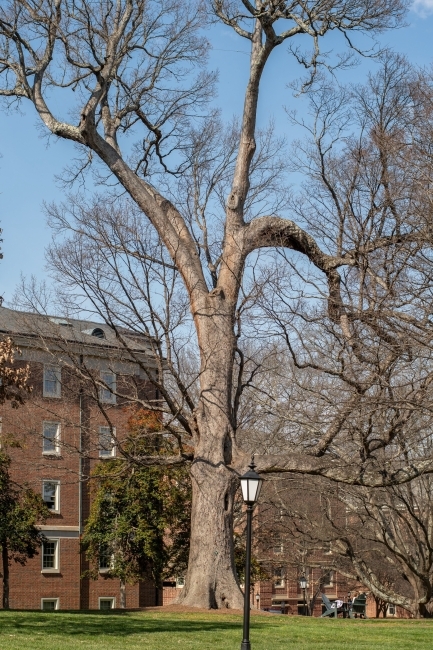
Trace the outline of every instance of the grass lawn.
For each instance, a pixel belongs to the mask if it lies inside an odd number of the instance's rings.
[[[239,650],[242,637],[242,621],[239,615],[211,613],[207,614],[152,611],[136,613],[78,613],[6,612],[0,611],[0,650],[79,650],[140,650],[144,648],[154,650]],[[433,620],[410,621],[406,620],[350,620],[310,619],[275,615],[271,616],[252,616],[251,635],[252,650],[285,650],[289,648],[307,650],[356,650],[360,649],[395,650],[430,650],[433,646]]]

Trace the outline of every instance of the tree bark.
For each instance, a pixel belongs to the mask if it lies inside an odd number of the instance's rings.
[[[120,579],[120,608],[125,609],[126,607],[126,585],[124,581]]]
[[[4,542],[2,546],[2,561],[3,583],[3,609],[7,610],[10,608],[9,597],[9,560],[7,544]]]
[[[427,608],[425,603],[419,603],[418,608],[418,610],[415,616],[415,618],[432,618],[432,615]]]
[[[231,608],[242,609],[243,597],[236,574],[233,549],[233,502],[238,483],[238,477],[232,465],[235,442],[231,419],[232,372],[235,346],[234,327],[234,308],[221,292],[215,289],[193,313],[201,352],[200,398],[196,413],[197,434],[195,457],[191,470],[192,480],[192,509],[190,551],[186,584],[177,602],[187,605],[206,608]]]
[[[236,488],[236,479],[233,473],[222,463],[215,465],[204,460],[197,460],[192,467],[193,493],[190,550],[186,584],[177,602],[186,605],[213,609],[226,608],[242,609],[243,597],[236,575],[234,561],[232,515],[233,499]]]

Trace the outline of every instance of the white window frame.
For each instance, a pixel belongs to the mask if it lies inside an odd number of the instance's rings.
[[[59,365],[51,364],[44,364],[43,371],[43,397],[56,398],[61,398],[61,368]],[[54,371],[56,378],[56,389],[55,393],[47,392],[45,386],[45,373],[48,371]]]
[[[41,610],[46,611],[52,611],[50,610],[44,610],[43,607],[44,602],[54,602],[55,604],[54,610],[58,610],[59,608],[59,600],[58,596],[57,598],[53,597],[55,598],[41,598]]]
[[[117,381],[116,374],[110,371],[106,370],[101,370],[100,375],[101,381],[105,383],[106,385],[110,385],[112,389],[108,389],[103,386],[100,387],[100,402],[108,404],[116,404],[116,396],[115,394]],[[104,376],[107,377],[109,374],[112,378],[112,381],[108,381]]]
[[[323,582],[323,586],[329,588],[333,587],[334,585],[335,578],[335,574],[334,570],[329,570],[326,575],[330,576],[329,577],[329,581],[327,582]]]
[[[99,457],[102,458],[111,458],[116,456],[116,428],[107,426],[100,426],[99,429],[98,439]],[[108,433],[111,437],[111,449],[106,449],[102,447],[101,441],[101,437],[103,432],[102,430],[109,430],[104,432],[104,434]]]
[[[60,573],[60,564],[59,560],[60,556],[60,538],[47,538],[45,542],[43,542],[41,551],[41,573]],[[54,563],[54,567],[44,567],[44,551],[45,543],[56,543],[55,544]]]
[[[332,555],[333,551],[332,550],[332,542],[328,540],[323,542],[323,553],[327,555]]]
[[[43,438],[43,448],[42,453],[45,455],[60,455],[60,447],[59,443],[61,438],[61,423],[53,421],[43,421],[42,429],[43,428],[42,434]],[[45,436],[45,425],[57,425],[57,431],[56,435],[54,439],[54,450],[44,450],[45,441],[51,440]]]
[[[176,588],[183,589],[185,585],[185,577],[183,576],[179,576],[177,577],[176,578]]]
[[[110,609],[115,609],[116,607],[116,598],[114,597],[110,597],[107,596],[103,597],[99,597],[98,600],[98,607],[100,611],[101,609],[101,601],[110,601],[112,606],[111,605]]]
[[[387,616],[395,617],[397,616],[397,612],[396,605],[390,604],[388,604],[387,609]],[[393,608],[393,612],[391,612],[391,608]]]
[[[275,569],[274,582],[274,587],[277,588],[284,588],[285,586],[285,580],[286,576],[285,573],[285,568],[283,567],[278,567],[278,571],[279,570],[281,574],[279,577],[277,574],[277,568]]]
[[[47,503],[44,498],[44,486],[49,483],[55,485],[56,487],[55,493],[54,508],[48,508],[50,512],[58,514],[60,511],[60,481],[48,479],[44,479],[42,482],[42,497],[45,503]]]

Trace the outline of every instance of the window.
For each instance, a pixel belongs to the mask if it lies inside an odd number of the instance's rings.
[[[388,615],[393,616],[397,615],[396,614],[396,609],[395,605],[389,604],[388,607]]]
[[[57,598],[45,598],[41,599],[41,609],[44,611],[54,611],[59,609],[59,599]]]
[[[92,336],[102,339],[104,339],[106,338],[104,330],[100,328],[94,328],[91,333]]]
[[[177,577],[176,580],[176,588],[183,588],[185,585],[185,577],[181,576],[183,577]]]
[[[48,509],[54,512],[59,512],[59,481],[43,481],[43,499]]]
[[[280,588],[284,587],[285,581],[285,571],[283,567],[279,567],[274,570],[274,585],[276,588]]]
[[[42,548],[42,571],[50,571],[58,570],[59,563],[58,560],[58,553],[59,541],[57,540],[48,539],[43,543]]]
[[[280,540],[276,541],[274,546],[273,549],[273,553],[275,554],[279,554],[283,553],[284,547],[283,549],[283,544]]]
[[[61,370],[59,366],[44,366],[43,391],[43,397],[54,397],[58,398],[61,397]]]
[[[330,571],[326,573],[323,578],[323,586],[326,587],[332,587],[334,582],[334,571]]]
[[[107,546],[101,546],[99,554],[99,568],[100,572],[104,572],[110,570],[112,567],[113,561],[113,557],[111,552]]]
[[[59,454],[60,427],[60,423],[54,422],[43,422],[43,453],[48,454]]]
[[[331,541],[324,541],[323,544],[323,552],[326,554],[332,554],[332,552]]]
[[[115,433],[115,429],[107,426],[100,426],[99,429],[99,456],[103,458],[115,456],[115,443],[114,439]]]
[[[101,374],[101,380],[105,386],[102,386],[100,390],[100,398],[101,402],[116,404],[116,396],[114,393],[116,390],[116,375],[110,372],[102,371]]]
[[[102,610],[110,610],[115,608],[115,598],[113,597],[108,598],[104,597],[105,598],[99,598],[99,609]]]

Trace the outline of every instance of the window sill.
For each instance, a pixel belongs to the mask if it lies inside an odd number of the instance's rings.
[[[61,399],[61,395],[47,394],[43,394],[43,398],[48,399]]]
[[[48,457],[61,458],[61,454],[60,452],[44,451],[42,453],[43,456]]]
[[[110,572],[112,570],[109,568],[99,568],[99,574],[106,574]]]
[[[41,574],[60,574],[60,569],[42,569],[41,572]]]

